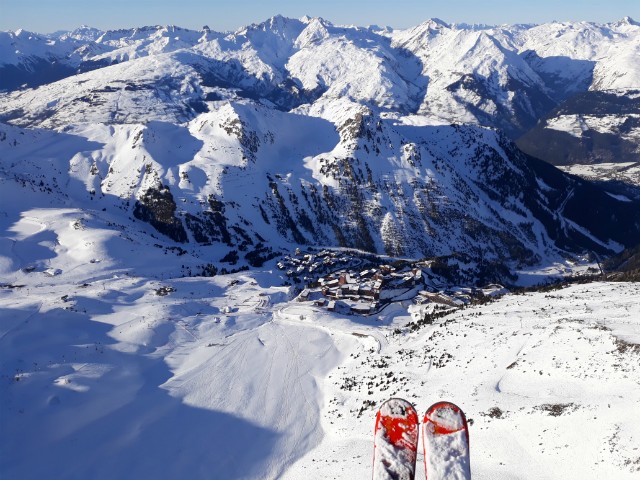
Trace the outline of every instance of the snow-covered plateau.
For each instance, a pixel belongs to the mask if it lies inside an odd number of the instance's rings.
[[[370,478],[375,411],[386,398],[399,395],[414,403],[420,414],[439,399],[457,403],[469,418],[473,479],[636,479],[640,471],[640,283],[606,281],[637,278],[640,264],[640,103],[639,24],[629,18],[611,24],[577,23],[505,26],[452,25],[433,19],[407,30],[334,25],[320,18],[275,18],[228,33],[164,26],[108,31],[84,27],[65,33],[0,32],[0,479],[347,479]]]

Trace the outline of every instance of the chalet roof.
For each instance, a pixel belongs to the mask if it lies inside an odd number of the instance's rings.
[[[371,311],[372,305],[369,303],[360,303],[353,305],[351,308],[352,311],[369,313]]]

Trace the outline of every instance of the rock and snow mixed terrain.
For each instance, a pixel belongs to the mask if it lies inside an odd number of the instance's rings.
[[[597,272],[597,259],[640,244],[640,202],[636,169],[640,26],[628,18],[613,24],[570,23],[494,27],[450,25],[435,19],[408,30],[335,26],[321,18],[273,19],[229,33],[154,27],[104,32],[86,27],[53,36],[20,31],[0,33],[0,417],[0,476],[11,478],[347,478],[369,477],[375,407],[391,395],[405,396],[421,410],[443,398],[459,404],[473,421],[471,453],[474,478],[634,478],[640,470],[640,423],[634,412],[640,405],[640,289],[634,283],[594,283],[507,297],[443,314],[449,307],[397,295],[373,315],[349,315],[293,300],[308,280],[275,267],[297,247],[315,247],[392,262],[399,257],[424,258],[425,290],[503,282],[528,286],[568,274]],[[517,145],[550,161],[608,164],[557,168],[522,153],[513,141],[524,133]]]
[[[517,143],[527,153],[557,165],[613,163],[622,163],[637,162],[640,158],[640,151],[638,147],[640,139],[640,91],[636,90],[618,91],[594,91],[578,94],[567,101],[540,120],[538,124],[519,139]]]
[[[522,155],[509,141],[493,131],[457,126],[423,127],[356,116],[336,126],[322,118],[284,113],[256,106],[224,104],[217,112],[204,114],[184,126],[161,121],[130,125],[90,124],[72,125],[61,131],[19,128],[0,124],[3,182],[21,185],[27,195],[41,191],[49,193],[49,204],[82,209],[89,219],[115,219],[123,225],[136,218],[140,227],[178,245],[209,245],[213,264],[231,256],[228,269],[247,263],[258,266],[279,247],[295,244],[332,245],[382,253],[419,257],[447,256],[462,252],[485,265],[506,264],[518,268],[554,261],[570,252],[612,253],[636,244],[640,239],[640,209],[636,204]],[[508,281],[497,272],[487,281]]]
[[[560,168],[566,172],[594,182],[606,185],[606,190],[612,194],[619,194],[621,199],[640,199],[640,162],[628,162],[626,163],[579,164],[567,165]]]
[[[631,204],[525,157],[506,136],[489,128],[497,126],[513,136],[525,131],[552,109],[584,92],[616,97],[633,112],[634,64],[623,64],[630,71],[604,81],[613,68],[597,68],[617,51],[630,51],[640,38],[640,28],[630,19],[606,26],[587,23],[505,27],[455,26],[434,19],[407,31],[335,26],[319,18],[298,20],[276,17],[229,34],[161,27],[101,32],[86,28],[55,36],[6,31],[0,39],[0,62],[7,92],[0,94],[0,110],[4,176],[63,193],[74,206],[90,204],[136,217],[178,243],[222,244],[226,250],[215,261],[230,255],[254,266],[275,255],[272,245],[307,243],[355,248],[398,256],[444,256],[464,251],[477,259],[518,268],[586,250],[609,254],[640,242],[640,208]],[[546,131],[573,129],[572,121],[590,128],[616,130],[605,135],[636,146],[632,118],[611,120],[614,111],[606,111],[607,126],[566,115],[548,121]],[[68,68],[58,81],[49,81],[41,63]],[[581,148],[600,156],[598,142],[580,142]],[[553,145],[531,135],[522,145]],[[9,82],[13,74],[24,80],[25,89]],[[25,171],[39,172],[39,178],[25,179]]]
[[[274,268],[212,277],[174,278],[166,272],[178,271],[183,258],[153,247],[130,249],[133,244],[105,227],[84,230],[82,237],[74,227],[76,211],[33,208],[20,217],[3,217],[2,278],[11,282],[0,288],[2,368],[0,391],[3,406],[0,469],[7,478],[88,478],[347,478],[366,478],[370,475],[373,421],[376,405],[393,394],[406,397],[422,410],[439,399],[451,399],[462,406],[471,420],[473,478],[582,478],[589,475],[620,479],[635,478],[640,470],[640,422],[635,413],[640,405],[640,291],[638,284],[592,283],[543,292],[508,296],[482,306],[467,307],[429,323],[420,322],[429,307],[412,306],[410,300],[393,304],[373,317],[334,314],[289,299],[290,290]]]

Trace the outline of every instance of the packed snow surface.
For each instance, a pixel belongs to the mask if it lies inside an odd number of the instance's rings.
[[[397,396],[413,401],[419,412],[440,399],[450,399],[459,405],[474,422],[470,425],[472,474],[475,479],[551,478],[636,478],[640,467],[640,418],[634,414],[640,403],[640,284],[592,283],[544,292],[505,296],[489,304],[464,308],[412,332],[407,301],[393,304],[374,317],[340,315],[289,300],[290,290],[270,268],[213,277],[177,278],[171,275],[185,259],[150,246],[131,256],[132,238],[123,238],[108,228],[77,228],[77,211],[54,208],[29,208],[28,199],[18,212],[5,208],[0,216],[1,235],[0,346],[2,352],[0,470],[2,477],[28,479],[47,477],[104,479],[151,478],[337,478],[366,478],[370,476],[375,411],[386,398]]]

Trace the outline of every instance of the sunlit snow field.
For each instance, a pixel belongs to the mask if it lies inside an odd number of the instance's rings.
[[[640,347],[640,299],[640,284],[589,283],[546,292],[510,295],[482,306],[467,307],[411,333],[404,325],[412,320],[410,302],[393,304],[374,317],[332,314],[293,300],[276,268],[212,277],[173,278],[184,258],[125,238],[106,227],[80,228],[75,223],[78,211],[45,208],[3,213],[0,217],[0,333],[1,379],[0,477],[10,479],[61,478],[105,479],[148,478],[229,479],[252,478],[356,479],[370,476],[375,405],[393,395],[413,401],[420,413],[437,400],[450,400],[462,407],[473,423],[470,427],[472,472],[475,479],[633,479],[640,473]],[[418,479],[422,476],[422,457],[418,459]]]

